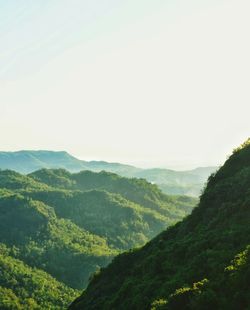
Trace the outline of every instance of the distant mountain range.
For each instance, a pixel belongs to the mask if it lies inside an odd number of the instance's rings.
[[[17,171],[17,172],[27,174],[43,168],[62,168],[72,172],[78,172],[84,170],[88,170],[96,172],[104,171],[112,172],[127,177],[143,178],[150,182],[158,185],[164,193],[176,195],[182,195],[199,196],[209,175],[213,172],[217,170],[217,167],[200,167],[192,170],[182,171],[178,171],[167,169],[156,168],[148,169],[143,169],[129,165],[118,163],[111,163],[103,161],[88,161],[80,160],[64,151],[37,151],[23,150],[25,151],[9,152],[0,152],[0,169],[9,169]]]
[[[235,150],[222,167],[210,177],[205,190],[200,198],[199,205],[182,221],[162,232],[143,247],[117,256],[110,265],[95,275],[82,295],[71,305],[70,310],[107,310],[111,309],[128,310],[225,310],[250,310],[250,184],[250,139],[241,146]]]

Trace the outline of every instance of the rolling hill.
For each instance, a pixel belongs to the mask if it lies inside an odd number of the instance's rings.
[[[133,250],[117,256],[109,266],[103,269],[93,278],[85,292],[71,305],[70,309],[106,310],[169,309],[167,310],[182,309],[186,310],[195,309],[226,309],[233,310],[238,309],[247,310],[250,306],[250,263],[249,259],[250,231],[250,140],[238,148],[218,171],[210,177],[199,204],[187,218],[164,231],[142,248]]]
[[[78,172],[82,170],[89,170],[97,172],[104,170],[116,173],[129,176],[140,169],[135,167],[118,163],[110,163],[103,161],[86,161],[80,160],[75,157],[64,151],[53,151],[41,150],[37,151],[27,150],[12,152],[0,152],[0,169],[8,169],[27,174],[43,168],[63,168],[71,172]]]
[[[10,307],[25,309],[64,309],[79,291],[86,286],[91,276],[102,267],[106,266],[116,255],[132,247],[137,247],[144,244],[162,230],[186,216],[196,204],[197,200],[183,196],[168,196],[162,193],[157,187],[143,180],[123,178],[115,174],[105,172],[97,173],[86,171],[74,174],[62,169],[43,169],[28,175],[23,175],[17,172],[9,170],[0,170],[0,263],[4,271],[1,275],[0,286],[0,294],[6,295],[5,308],[9,302]],[[8,300],[13,299],[13,304]]]
[[[210,175],[217,170],[217,167],[200,167],[192,170],[182,171],[178,171],[167,169],[153,168],[155,169],[145,169],[137,172],[133,174],[134,177],[147,179],[150,182],[157,184],[158,186],[163,192],[175,195],[187,195],[197,197],[200,195],[205,183]]]
[[[0,152],[0,169],[10,169],[18,172],[27,174],[43,168],[62,168],[72,172],[79,172],[83,170],[89,170],[95,172],[105,171],[115,173],[125,177],[145,178],[149,182],[157,184],[165,194],[199,196],[209,175],[217,169],[216,167],[202,167],[187,171],[176,171],[168,169],[152,168],[154,169],[143,169],[132,166],[119,163],[111,163],[103,161],[84,161],[78,159],[66,152],[44,151],[19,151],[17,152]]]

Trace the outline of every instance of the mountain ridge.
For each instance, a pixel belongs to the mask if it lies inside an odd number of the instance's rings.
[[[115,173],[125,177],[145,178],[150,182],[158,185],[166,194],[199,196],[208,176],[218,168],[216,167],[199,167],[192,170],[178,171],[161,168],[152,168],[144,169],[125,164],[102,161],[86,161],[78,159],[65,151],[56,151],[42,150],[38,151],[26,150],[11,152],[0,152],[0,169],[10,169],[18,172],[27,174],[43,168],[63,168],[72,172],[78,172],[82,170],[88,170],[96,172],[99,172],[103,170]]]
[[[69,309],[107,310],[124,309],[139,310],[157,309],[175,310],[182,309],[187,310],[210,309],[250,309],[250,287],[249,283],[250,267],[249,253],[250,235],[250,211],[249,207],[250,197],[250,139],[243,146],[235,151],[218,171],[210,176],[206,188],[201,196],[199,205],[182,221],[164,231],[141,248],[119,255],[91,281],[85,292],[71,305]]]
[[[12,170],[0,170],[0,263],[1,267],[0,296],[5,295],[10,306],[19,309],[63,309],[81,288],[86,287],[90,277],[102,267],[106,266],[117,254],[132,247],[137,247],[143,245],[165,227],[174,223],[188,214],[198,201],[190,197],[175,197],[164,195],[156,186],[144,180],[124,178],[113,173],[84,171],[77,173],[71,173],[63,169],[42,169],[28,175],[24,175]],[[43,289],[42,280],[50,292],[46,293]],[[8,306],[0,300],[0,309]]]

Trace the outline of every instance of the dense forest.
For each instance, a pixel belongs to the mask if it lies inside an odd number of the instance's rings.
[[[97,172],[105,171],[115,173],[125,177],[133,178],[143,178],[152,183],[155,183],[164,193],[174,195],[186,195],[198,197],[209,175],[217,169],[216,167],[202,167],[191,170],[183,171],[177,171],[168,169],[156,168],[144,169],[120,163],[111,163],[103,161],[88,161],[80,160],[65,151],[37,151],[27,150],[29,151],[5,152],[0,152],[0,169],[10,169],[18,172],[27,174],[44,168],[51,169],[58,169],[62,168],[74,173],[86,170]]]
[[[89,280],[100,268],[105,266],[118,254],[133,247],[140,247],[165,228],[186,216],[196,204],[196,199],[183,196],[168,196],[162,193],[157,187],[143,180],[126,178],[107,172],[96,173],[88,171],[72,174],[64,169],[43,169],[26,176],[10,170],[0,170],[0,279],[0,309],[62,309],[67,307],[80,293],[79,289],[85,288]]]
[[[193,210],[191,214],[182,221],[164,231],[140,249],[135,249],[117,256],[109,266],[100,270],[93,278],[88,287],[78,299],[71,305],[70,309],[106,310],[149,309],[154,310],[163,309],[174,310],[225,309],[234,310],[238,309],[245,310],[250,309],[250,224],[250,140],[238,148],[218,171],[210,176],[197,208]]]

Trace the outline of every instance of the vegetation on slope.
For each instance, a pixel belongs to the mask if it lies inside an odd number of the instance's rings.
[[[142,245],[148,240],[156,235],[156,233],[162,230],[173,222],[173,218],[168,218],[160,213],[141,206],[125,199],[121,196],[116,194],[112,194],[105,191],[93,190],[84,192],[78,191],[68,192],[58,190],[54,191],[31,192],[29,195],[52,206],[59,218],[67,218],[80,227],[85,229],[94,234],[105,237],[109,246],[123,250],[133,247]]]
[[[5,296],[0,307],[8,309],[46,309],[62,308],[69,303],[70,294],[73,300],[78,289],[86,287],[90,276],[110,262],[115,255],[132,247],[143,245],[165,227],[175,222],[189,212],[195,201],[187,197],[168,197],[160,192],[156,187],[144,181],[131,180],[119,177],[113,174],[102,173],[98,174],[92,173],[90,182],[88,173],[72,174],[64,170],[51,170],[45,169],[28,176],[22,175],[11,170],[0,171],[0,243],[9,250],[1,252],[6,272],[1,273],[0,296]],[[42,280],[46,288],[51,289],[55,286],[55,291],[47,292],[41,287]],[[47,286],[46,282],[50,282],[51,286]],[[138,193],[137,198],[134,185]],[[23,275],[24,281],[20,280]]]
[[[178,195],[186,195],[198,197],[209,175],[217,169],[216,167],[202,167],[187,171],[176,171],[168,169],[153,168],[151,169],[143,169],[128,165],[117,163],[111,163],[103,161],[84,161],[78,159],[66,152],[44,151],[31,151],[5,152],[0,152],[0,169],[10,169],[22,173],[30,173],[43,168],[51,169],[52,168],[62,168],[70,171],[71,172],[78,172],[84,170],[90,170],[94,172],[106,171],[118,174],[125,177],[143,178],[150,182],[158,185],[165,194]]]
[[[247,246],[245,250],[236,255],[232,263],[219,273],[213,277],[210,281],[206,278],[201,281],[192,284],[192,286],[183,287],[177,290],[170,296],[168,301],[163,299],[157,300],[153,303],[153,310],[176,309],[193,309],[197,310],[202,309],[225,309],[229,310],[242,309],[249,309],[250,301],[250,285],[249,281],[250,273],[250,246]]]
[[[120,309],[243,309],[249,309],[250,305],[249,268],[250,220],[250,211],[249,207],[250,197],[250,140],[243,147],[235,151],[222,168],[215,174],[210,177],[199,204],[187,218],[162,233],[142,248],[117,256],[109,266],[105,268],[93,279],[85,292],[71,305],[70,309]],[[228,267],[231,260],[239,253],[232,265]]]
[[[113,250],[109,249],[104,238],[91,234],[66,219],[58,219],[55,214],[53,209],[41,202],[26,198],[18,194],[0,198],[0,222],[2,223],[0,227],[0,242],[13,247],[17,248],[16,257],[23,260],[27,264],[44,270],[50,273],[54,277],[72,287],[80,288],[85,286],[90,275],[96,270],[96,266],[101,266],[106,264],[117,252]]]
[[[72,174],[62,169],[43,169],[28,175],[37,182],[57,187],[57,190],[53,190],[33,191],[28,194],[33,198],[42,201],[54,208],[57,216],[69,219],[79,226],[85,228],[95,234],[106,237],[109,245],[122,250],[143,245],[148,240],[168,226],[178,221],[191,212],[197,200],[193,198],[185,196],[168,196],[162,193],[156,186],[141,179],[130,179],[118,176],[116,174],[104,172],[96,173],[89,171],[83,171],[76,174]]]
[[[73,190],[79,190],[84,191],[96,189],[97,190],[103,190],[121,195],[126,199],[142,206],[159,212],[164,215],[178,220],[190,212],[197,200],[193,198],[185,196],[170,196],[163,194],[156,185],[150,183],[143,179],[139,179],[133,178],[131,179],[119,176],[115,174],[103,171],[99,173],[97,173],[90,171],[84,171],[75,174],[71,174],[63,169],[53,170],[42,169],[31,174],[29,176],[38,181],[50,185],[56,184],[58,188]]]
[[[47,273],[36,268],[32,268],[25,264],[20,260],[13,258],[13,252],[18,250],[14,247],[11,249],[6,247],[4,244],[0,244],[0,275],[1,273],[0,282],[0,309],[11,309],[15,310],[24,309],[66,309],[72,299],[78,292],[57,281]]]

